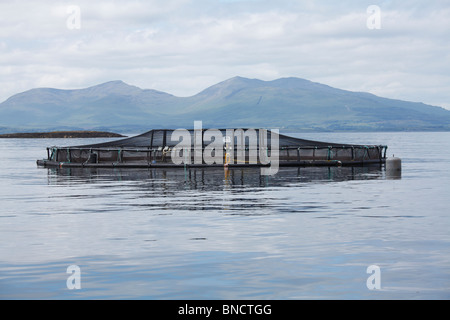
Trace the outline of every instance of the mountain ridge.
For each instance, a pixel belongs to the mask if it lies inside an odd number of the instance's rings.
[[[138,130],[167,127],[192,127],[194,120],[202,120],[208,127],[264,127],[303,131],[450,131],[450,111],[441,107],[428,105],[421,102],[412,102],[381,97],[365,92],[354,92],[333,87],[301,78],[289,77],[266,81],[258,79],[251,79],[237,76],[217,83],[189,97],[178,97],[172,94],[152,89],[142,89],[119,80],[110,81],[86,88],[76,89],[36,88],[13,95],[0,104],[0,132],[31,130],[66,129],[113,130],[120,128],[134,128]]]

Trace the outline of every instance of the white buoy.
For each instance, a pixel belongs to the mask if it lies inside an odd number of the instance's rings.
[[[386,176],[389,178],[400,178],[401,176],[401,159],[393,155],[393,157],[391,157],[387,158],[385,164],[386,172]]]

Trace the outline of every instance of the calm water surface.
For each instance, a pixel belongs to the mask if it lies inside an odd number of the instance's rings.
[[[388,154],[402,158],[403,170],[401,179],[389,179],[382,167],[362,168],[284,168],[274,177],[259,176],[259,169],[234,169],[226,172],[222,169],[158,170],[61,170],[37,168],[35,160],[46,157],[46,146],[95,143],[108,139],[1,139],[0,147],[0,299],[450,299],[450,133],[322,133],[295,135],[303,138],[345,143],[388,144]],[[66,268],[77,264],[81,271],[81,290],[68,290]],[[372,265],[380,266],[381,289],[369,290],[366,284],[368,277],[367,268]]]

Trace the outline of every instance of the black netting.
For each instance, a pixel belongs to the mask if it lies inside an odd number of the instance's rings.
[[[262,131],[255,129],[234,130],[230,129],[220,129],[215,135],[217,139],[221,139],[218,144],[229,148],[224,150],[220,150],[223,154],[214,149],[211,155],[224,158],[229,157],[228,161],[233,164],[253,164],[259,156],[259,148],[267,146],[267,155],[271,154],[273,150],[272,145],[273,139],[278,138],[279,154],[280,165],[286,164],[305,163],[313,161],[322,161],[328,163],[333,160],[345,163],[368,162],[380,162],[385,160],[387,146],[341,144],[301,139],[274,133],[266,130]],[[102,143],[68,147],[56,147],[48,148],[48,160],[55,163],[108,164],[114,165],[130,163],[154,164],[165,163],[173,163],[172,157],[174,149],[182,157],[191,163],[195,162],[195,151],[203,152],[213,139],[205,138],[213,131],[187,129],[184,133],[189,134],[191,139],[191,150],[174,148],[180,143],[179,139],[172,140],[173,130],[160,129],[147,132],[133,137]],[[234,136],[228,140],[222,137]],[[262,144],[260,138],[264,139]]]
[[[164,130],[152,130],[134,137],[127,138],[114,141],[96,144],[79,146],[77,147],[90,148],[121,147],[144,148],[173,147],[179,143],[179,140],[172,141],[172,134],[175,130]],[[317,141],[301,139],[279,134],[279,147],[326,147],[330,146],[332,147],[353,146],[348,144],[341,144]],[[249,136],[254,134],[259,146],[259,129],[242,129],[245,140],[245,144],[248,148]],[[240,142],[241,132],[235,129],[234,136],[235,146]],[[267,145],[271,147],[271,131],[267,131]],[[189,130],[192,143],[194,143],[194,129]],[[220,129],[221,134],[225,137],[227,133],[226,129]],[[207,144],[210,142],[205,139],[204,143]],[[202,132],[203,134],[206,130],[205,128]]]

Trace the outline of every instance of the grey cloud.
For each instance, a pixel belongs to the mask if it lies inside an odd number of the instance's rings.
[[[182,96],[193,95],[207,86],[236,75],[267,80],[285,76],[301,77],[349,90],[370,92],[389,97],[422,102],[450,107],[449,15],[450,5],[442,1],[407,1],[381,1],[382,30],[367,30],[366,23],[368,2],[354,1],[199,1],[80,1],[81,15],[81,30],[68,30],[65,25],[67,2],[39,1],[23,1],[12,4],[0,4],[0,82],[0,101],[13,94],[36,86],[83,87],[104,81],[119,79],[144,88],[153,88]]]

